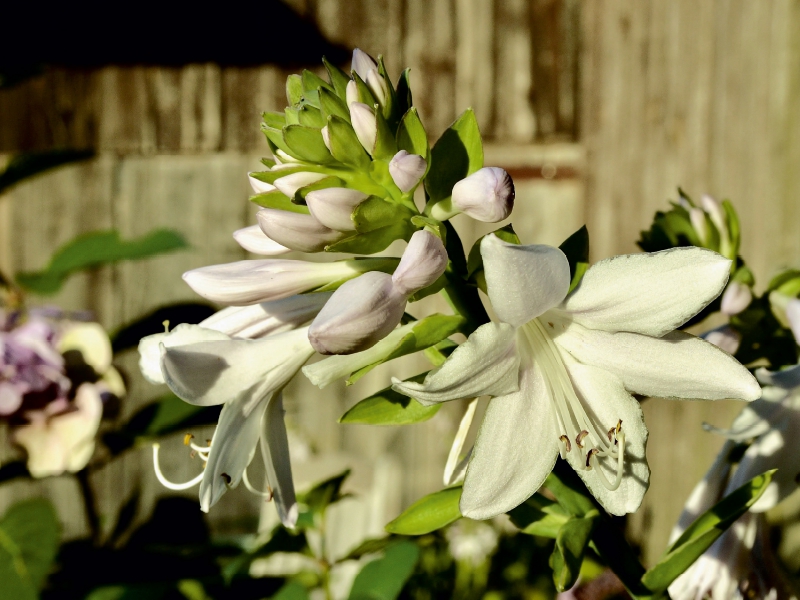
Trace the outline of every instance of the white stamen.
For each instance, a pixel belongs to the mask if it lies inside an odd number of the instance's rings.
[[[153,443],[153,457],[155,474],[159,482],[165,487],[172,490],[179,491],[188,489],[200,483],[203,477],[203,473],[201,473],[190,481],[182,483],[174,483],[166,479],[160,468],[158,457],[160,445],[157,443]]]
[[[250,483],[246,468],[244,469],[242,479],[245,486],[247,490],[256,495],[263,497],[267,499],[267,501],[271,501],[273,496],[271,489],[268,487],[268,492],[263,492],[257,489]]]

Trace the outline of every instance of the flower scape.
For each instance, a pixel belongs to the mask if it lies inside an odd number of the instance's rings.
[[[460,213],[483,222],[500,222],[511,215],[516,195],[511,177],[501,168],[484,166],[480,134],[472,111],[464,112],[433,146],[412,102],[408,69],[394,86],[382,62],[356,49],[350,74],[325,61],[327,81],[308,70],[287,80],[288,107],[282,112],[265,113],[262,128],[272,155],[265,170],[249,173],[258,223],[232,234],[241,247],[264,258],[198,268],[183,274],[186,282],[198,295],[227,307],[206,320],[142,339],[140,369],[151,382],[167,384],[182,400],[200,406],[223,405],[211,445],[195,448],[207,463],[203,472],[187,484],[172,484],[157,470],[164,484],[179,488],[200,483],[200,506],[207,512],[229,488],[248,481],[247,468],[260,446],[270,488],[263,494],[273,498],[283,525],[294,527],[299,513],[292,479],[281,391],[300,372],[321,388],[338,379],[354,381],[376,365],[422,350],[434,363],[431,371],[406,381],[392,380],[393,390],[425,406],[458,399],[490,398],[476,441],[461,469],[448,465],[450,483],[463,482],[459,513],[485,520],[520,506],[542,486],[560,456],[571,466],[600,505],[610,514],[623,515],[638,509],[650,481],[646,455],[647,430],[636,394],[668,398],[756,400],[762,393],[757,381],[736,359],[713,344],[677,329],[720,297],[734,268],[735,251],[728,242],[722,254],[705,248],[689,247],[610,258],[588,267],[588,239],[584,228],[560,247],[521,244],[509,225],[481,238],[467,253],[449,219]],[[419,299],[438,293],[447,299],[454,313],[416,318],[406,312]],[[292,251],[314,254],[348,253],[354,256],[331,261],[278,258]],[[690,213],[707,240],[706,214],[699,208]],[[397,241],[405,245],[399,258],[379,255]],[[490,320],[478,290],[485,292],[497,320]],[[460,346],[449,338],[458,332],[467,338]],[[316,353],[328,357],[307,365]],[[461,425],[468,429],[474,409]],[[464,446],[461,432],[454,448]]]

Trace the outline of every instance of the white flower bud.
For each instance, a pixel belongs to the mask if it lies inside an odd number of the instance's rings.
[[[367,74],[366,83],[369,88],[372,92],[376,100],[381,106],[385,106],[389,96],[389,91],[386,82],[377,69],[372,68]]]
[[[368,54],[357,48],[353,52],[351,64],[351,70],[356,72],[362,80],[366,81],[369,71],[373,69],[377,69],[377,62]]]
[[[251,174],[248,174],[248,178],[252,189],[255,194],[260,194],[269,192],[274,190],[277,188],[273,185],[254,178]]]
[[[321,128],[321,134],[325,145],[328,150],[331,151],[330,135],[329,130],[327,125]]]
[[[752,300],[752,294],[750,287],[737,281],[730,282],[722,296],[721,303],[721,312],[729,317],[740,313],[748,307]]]
[[[369,196],[357,190],[334,187],[309,192],[306,197],[306,201],[312,216],[316,218],[322,225],[343,232],[356,230],[352,219],[353,210]]]
[[[287,253],[292,250],[276,242],[267,236],[261,229],[259,225],[254,225],[237,230],[233,234],[235,241],[244,249],[251,253],[269,256],[274,256]]]
[[[455,184],[452,193],[452,202],[453,208],[465,213],[474,219],[485,222],[497,222],[507,218],[513,208],[515,193],[513,181],[505,170],[495,167],[485,167]]]
[[[389,171],[394,182],[401,191],[405,193],[410,191],[415,188],[426,171],[427,165],[425,159],[418,155],[410,154],[404,150],[400,150],[391,160],[389,166]]]
[[[730,354],[734,355],[737,351],[741,342],[741,335],[728,325],[725,325],[700,335],[703,339]]]
[[[358,90],[356,82],[352,80],[347,83],[346,89],[346,102],[348,107],[354,103],[359,102]]]
[[[290,198],[294,196],[298,189],[314,183],[327,177],[327,174],[301,171],[296,173],[290,174],[275,180],[274,187]]]
[[[435,282],[446,270],[448,259],[447,253],[440,238],[426,230],[419,230],[413,234],[392,277],[394,284],[402,294],[409,296]]]
[[[374,345],[394,329],[402,317],[407,300],[406,296],[399,292],[388,274],[376,271],[371,271],[347,282],[337,289],[309,327],[309,342],[320,354],[349,354],[363,350]]]
[[[708,242],[708,228],[706,220],[706,213],[702,209],[695,207],[691,207],[689,210],[690,221],[694,230],[697,234],[701,244],[705,246]]]
[[[786,317],[795,338],[796,343],[800,346],[800,300],[796,299],[791,299],[786,306]]]
[[[310,214],[298,213],[275,209],[264,208],[257,213],[260,228],[269,238],[286,247],[303,252],[320,252],[328,245],[340,239],[342,234],[323,225]]]
[[[359,140],[364,148],[371,154],[374,150],[377,137],[377,124],[376,117],[372,109],[365,104],[358,102],[352,102],[349,107],[352,125]]]

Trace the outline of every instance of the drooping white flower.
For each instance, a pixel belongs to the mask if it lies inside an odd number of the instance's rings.
[[[394,182],[401,191],[406,193],[414,189],[419,183],[427,168],[427,163],[423,157],[414,154],[410,154],[404,150],[400,150],[392,159],[389,164],[389,172]]]
[[[353,210],[368,197],[365,193],[353,189],[333,187],[313,191],[307,194],[306,201],[311,215],[325,227],[342,232],[355,231],[355,225],[352,219]]]
[[[697,313],[720,293],[728,278],[730,262],[715,253],[697,248],[680,248],[652,254],[628,255],[602,261],[588,270],[579,286],[569,295],[570,273],[568,261],[560,250],[546,246],[515,246],[490,235],[481,244],[489,297],[501,322],[481,326],[420,384],[394,380],[394,389],[426,404],[490,394],[490,400],[467,470],[460,504],[463,515],[479,519],[491,518],[520,504],[539,488],[560,454],[576,470],[595,497],[612,515],[636,511],[648,486],[649,472],[645,456],[646,430],[640,407],[630,392],[654,396],[708,399],[731,398],[754,400],[761,390],[752,375],[729,355],[702,340],[673,330]]]
[[[341,232],[333,230],[323,225],[312,215],[275,209],[263,208],[256,214],[260,227],[267,237],[284,246],[293,250],[312,253],[323,251],[327,245],[331,244],[343,237]]]

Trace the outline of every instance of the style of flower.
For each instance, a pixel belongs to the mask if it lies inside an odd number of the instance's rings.
[[[489,395],[490,399],[467,469],[460,504],[462,515],[478,519],[491,518],[520,504],[540,487],[559,455],[567,460],[601,504],[612,514],[622,515],[637,510],[650,481],[645,454],[647,431],[639,404],[630,393],[652,396],[707,399],[735,398],[753,401],[761,392],[753,376],[732,357],[707,342],[675,330],[720,294],[728,278],[731,262],[705,249],[683,248],[650,254],[626,255],[602,261],[588,270],[577,288],[570,293],[570,270],[567,258],[559,249],[541,245],[512,245],[490,234],[481,244],[488,294],[499,321],[482,325],[421,383],[394,381],[394,389],[425,404]]]

